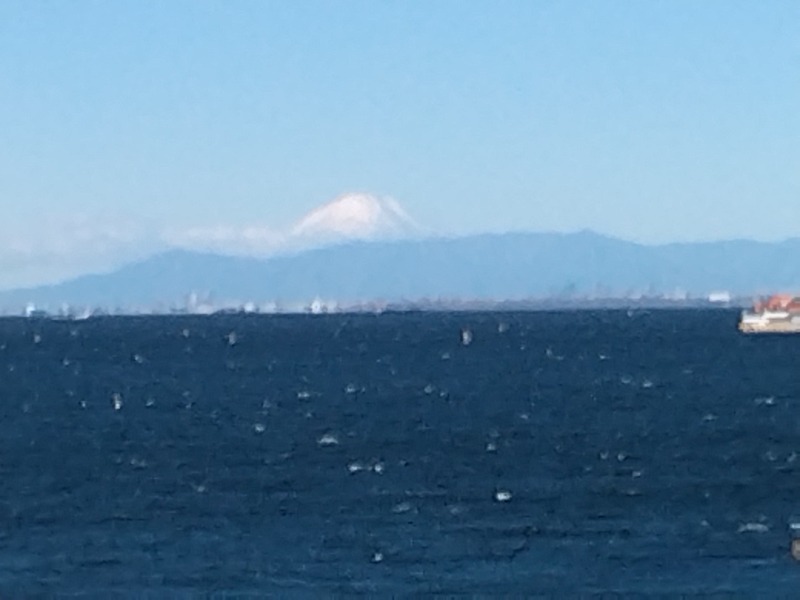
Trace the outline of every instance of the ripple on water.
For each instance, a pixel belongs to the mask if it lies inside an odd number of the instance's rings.
[[[502,489],[496,491],[494,497],[496,501],[503,503],[508,502],[513,498],[512,493],[508,490]]]
[[[337,436],[331,433],[327,433],[318,438],[317,442],[319,446],[334,446],[339,444],[339,440]]]

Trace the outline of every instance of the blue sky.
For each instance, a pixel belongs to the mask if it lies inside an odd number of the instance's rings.
[[[0,260],[8,284],[60,276],[152,250],[164,243],[164,232],[195,228],[260,226],[280,230],[341,193],[357,190],[395,198],[420,223],[436,233],[459,234],[482,231],[594,229],[607,234],[650,243],[740,237],[771,240],[800,234],[800,1],[485,1],[450,0],[388,1],[101,1],[38,2],[6,0],[0,6]]]

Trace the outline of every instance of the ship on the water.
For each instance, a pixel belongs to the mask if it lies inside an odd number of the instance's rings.
[[[800,297],[784,294],[776,294],[764,300],[759,300],[754,303],[752,310],[746,310],[742,312],[739,323],[739,331],[746,333],[800,333]]]

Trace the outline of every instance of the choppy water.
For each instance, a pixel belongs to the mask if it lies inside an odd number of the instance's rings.
[[[600,592],[681,594],[726,592],[749,596],[795,594],[800,582],[800,566],[789,554],[792,523],[800,523],[800,336],[741,336],[735,331],[736,314],[728,311],[560,313],[105,318],[76,322],[0,319],[0,596],[16,596],[42,592],[145,595],[215,592],[291,595],[444,593],[557,595]]]

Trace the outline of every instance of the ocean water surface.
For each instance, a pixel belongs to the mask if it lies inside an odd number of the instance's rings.
[[[743,336],[736,331],[736,312],[688,310],[497,313],[424,313],[314,316],[108,317],[76,321],[0,319],[0,597],[36,594],[154,596],[205,593],[287,596],[374,594],[574,595],[591,593],[793,595],[800,585],[800,565],[789,552],[793,528],[800,528],[800,336]]]

